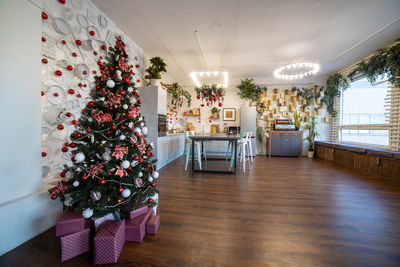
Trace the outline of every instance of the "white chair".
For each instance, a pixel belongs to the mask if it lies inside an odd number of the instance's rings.
[[[192,150],[192,142],[194,142],[191,138],[189,137],[194,135],[194,132],[190,132],[188,138],[187,136],[187,141],[185,145],[186,156],[185,171],[187,170],[188,164],[190,160],[191,162],[192,157],[192,153],[195,153],[195,159],[196,157],[201,171],[202,169],[201,148],[201,142],[195,142],[195,152],[193,151]]]
[[[248,137],[247,140],[247,145],[248,149],[247,150],[250,155],[251,161],[252,162],[254,161],[253,158],[252,139],[251,141],[252,133],[253,132],[250,132]]]
[[[230,167],[232,168],[233,164],[233,160],[235,160],[240,159],[240,163],[242,163],[242,168],[244,173],[246,170],[246,161],[248,161],[250,165],[249,155],[250,154],[246,153],[247,149],[248,146],[249,148],[250,133],[248,132],[246,132],[244,136],[239,140],[238,141],[238,150],[236,155],[235,156],[232,148],[231,165]]]

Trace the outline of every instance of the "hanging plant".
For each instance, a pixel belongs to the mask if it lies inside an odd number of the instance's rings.
[[[166,90],[168,94],[172,96],[172,99],[171,103],[175,108],[179,106],[180,107],[182,107],[184,99],[182,98],[186,98],[186,101],[189,108],[191,104],[191,95],[188,91],[184,90],[182,86],[177,83],[168,84],[162,83],[161,84]]]
[[[206,102],[207,107],[213,106],[213,105],[218,103],[218,106],[222,107],[223,105],[224,98],[225,94],[225,90],[221,87],[219,87],[215,84],[210,85],[204,84],[200,87],[195,87],[196,95],[197,99],[201,99],[202,102],[201,107],[205,106],[204,105],[204,102]]]
[[[337,114],[337,112],[333,109],[334,99],[336,96],[340,96],[341,92],[347,90],[350,86],[350,85],[347,79],[342,75],[338,73],[335,74],[330,76],[327,81],[327,88],[324,92],[324,96],[322,100],[322,103],[326,104],[328,113],[332,115],[334,118]]]
[[[239,89],[239,90],[238,94],[241,99],[244,99],[253,101],[257,101],[260,96],[261,98],[261,93],[263,93],[267,91],[267,87],[263,86],[256,85],[254,82],[254,79],[244,78],[246,79],[241,80],[241,84],[235,87]]]

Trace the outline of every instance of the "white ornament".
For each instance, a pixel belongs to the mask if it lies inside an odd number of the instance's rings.
[[[141,115],[138,120],[141,121],[143,120],[143,117]]]
[[[158,198],[158,193],[155,193],[151,198],[156,201],[157,201],[159,197]]]
[[[138,132],[140,136],[141,132],[141,129],[138,127],[137,126],[134,130],[134,132]]]
[[[64,204],[67,206],[72,206],[72,196],[71,198],[70,194],[65,194],[64,197],[65,197]]]
[[[122,73],[120,70],[118,70],[116,71],[117,77],[117,79],[120,80],[122,79],[122,75],[121,77]]]
[[[140,127],[144,127],[145,126],[144,122],[141,122],[140,125]]]
[[[131,105],[132,104],[136,104],[137,101],[135,97],[132,97],[130,100]]]
[[[104,102],[105,101],[105,97],[103,97],[99,98],[100,101]]]
[[[138,174],[138,177],[142,177],[143,175],[142,171],[141,173],[140,171]]]
[[[93,122],[93,119],[92,118],[88,118],[89,123],[90,122]]]
[[[127,90],[129,92],[133,92],[133,88],[132,87],[128,87]]]
[[[111,159],[110,154],[110,152],[105,152],[102,157],[103,157],[103,159],[107,161]]]
[[[79,185],[79,181],[74,181],[73,184],[74,187],[78,187]]]
[[[132,128],[134,124],[132,123],[134,122],[130,122],[128,125],[129,128]]]
[[[82,214],[84,218],[89,218],[93,216],[93,210],[90,208],[86,208],[88,209],[83,210]]]
[[[115,82],[112,80],[107,80],[106,85],[108,86],[106,87],[113,88],[115,86]]]
[[[148,181],[151,182],[153,181],[153,177],[149,176]]]
[[[154,171],[152,176],[156,179],[159,177],[159,173],[156,171]]]
[[[75,161],[78,163],[82,162],[83,160],[84,162],[85,156],[83,153],[77,153],[75,156]]]
[[[72,172],[68,171],[65,176],[66,176],[67,179],[71,179],[73,176]]]
[[[120,135],[119,139],[122,140],[123,140],[127,137],[124,135]]]
[[[133,160],[131,163],[131,166],[134,167],[138,164],[138,161]]]
[[[125,160],[121,163],[121,167],[125,169],[129,168],[130,164],[131,163],[127,160]]]
[[[123,109],[126,109],[124,110],[128,109],[129,106],[126,104],[124,104],[123,107]]]
[[[151,142],[150,145],[153,150],[154,148],[155,147],[153,142]]]
[[[142,129],[142,133],[145,135],[149,134],[148,133],[148,128],[147,127],[143,127]]]
[[[79,173],[81,170],[81,168],[79,167],[76,169]]]
[[[91,135],[91,143],[94,143],[94,135]]]
[[[100,142],[103,144],[105,144],[107,142],[104,140]]]
[[[95,83],[91,82],[89,86],[91,90],[92,88],[92,91],[95,87]]]
[[[131,194],[131,193],[130,189],[127,188],[123,190],[122,195],[125,199],[126,198],[130,196]]]

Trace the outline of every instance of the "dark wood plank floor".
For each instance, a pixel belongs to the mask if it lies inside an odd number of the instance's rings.
[[[236,175],[190,173],[184,171],[180,160],[175,161],[160,171],[159,183],[161,206],[161,226],[157,237],[146,236],[144,243],[126,243],[119,260],[119,265],[134,266],[332,266],[400,266],[400,185],[380,178],[364,175],[324,161],[293,158],[271,158],[257,157],[250,171],[244,175],[240,170]],[[60,263],[60,249],[53,228],[17,248],[0,258],[0,266],[80,266],[93,264],[87,253],[63,264]]]

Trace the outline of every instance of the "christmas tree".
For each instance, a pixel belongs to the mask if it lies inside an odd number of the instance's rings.
[[[151,207],[157,207],[158,191],[153,180],[159,175],[155,169],[152,150],[154,144],[148,144],[145,138],[148,131],[143,117],[140,113],[141,100],[132,80],[133,66],[128,64],[128,56],[125,50],[125,43],[117,36],[115,48],[110,47],[105,59],[100,57],[98,63],[100,75],[95,76],[95,87],[91,90],[89,101],[82,111],[80,120],[75,124],[75,130],[70,136],[70,140],[63,149],[72,151],[71,164],[64,166],[64,170],[60,173],[61,181],[57,186],[49,190],[52,199],[60,198],[66,206],[71,206],[77,211],[82,210],[84,218],[99,217],[112,213],[116,219],[125,218],[128,211],[144,203]]]

